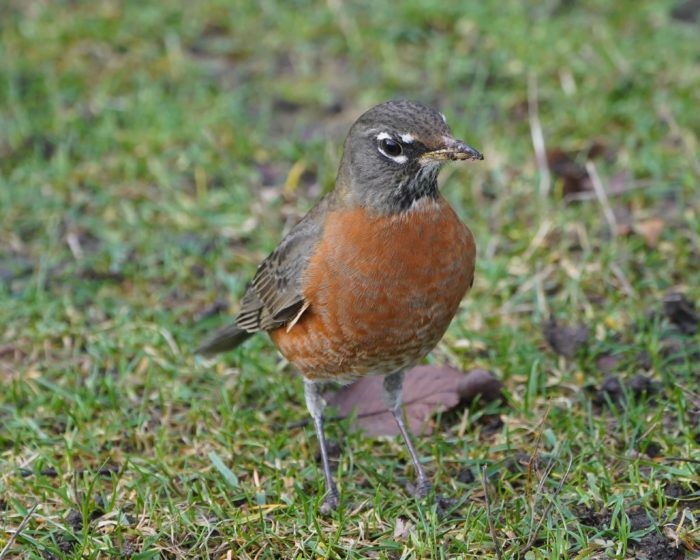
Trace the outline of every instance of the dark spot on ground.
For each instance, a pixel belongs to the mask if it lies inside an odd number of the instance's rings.
[[[436,493],[435,500],[438,519],[443,520],[452,517],[460,517],[461,515],[458,507],[460,500],[443,496]]]
[[[561,180],[562,186],[562,195],[565,196],[591,190],[591,184],[590,179],[586,170],[581,164],[577,162],[574,155],[559,149],[552,149],[547,152],[547,162],[551,172],[555,177]]]
[[[671,11],[671,16],[674,20],[691,23],[696,22],[700,19],[700,0],[688,0],[678,3]]]
[[[610,521],[610,513],[602,507],[588,506],[582,505],[574,508],[574,513],[581,523],[584,525],[598,529],[606,527]]]
[[[545,338],[552,350],[558,354],[570,359],[574,357],[587,343],[589,336],[589,331],[588,327],[582,324],[572,325],[560,323],[552,316],[548,322],[543,325],[542,329]]]
[[[627,513],[630,523],[630,527],[632,531],[638,531],[649,528],[652,523],[646,511],[640,508],[627,511]]]
[[[658,443],[654,442],[649,442],[643,450],[643,451],[648,457],[653,458],[660,456],[662,448]]]
[[[635,360],[639,367],[645,370],[651,369],[653,364],[652,365],[651,357],[649,353],[645,351],[641,351],[636,355]]]
[[[623,361],[621,356],[608,354],[604,354],[596,358],[596,365],[598,369],[604,373],[608,374],[613,372],[617,370],[619,365]]]
[[[77,542],[69,533],[60,533],[55,538],[56,545],[61,553],[61,557],[49,551],[43,552],[42,557],[47,560],[56,560],[70,554],[76,546]]]
[[[593,190],[592,182],[582,162],[602,157],[607,161],[613,161],[616,156],[616,150],[600,141],[593,141],[583,150],[576,152],[566,151],[560,148],[555,148],[548,150],[546,155],[548,165],[553,176],[561,181],[562,187],[561,195],[565,198],[584,192]]]
[[[673,325],[684,334],[691,335],[697,332],[700,321],[700,316],[697,311],[695,303],[682,293],[672,292],[665,295],[662,302],[664,315],[669,321]]]
[[[279,97],[275,97],[272,102],[272,109],[277,112],[281,112],[290,113],[296,112],[303,108],[303,104],[293,100],[286,98]]]
[[[626,401],[626,393],[636,398],[650,397],[659,392],[659,385],[643,374],[639,373],[632,380],[625,382],[621,381],[619,377],[614,375],[607,375],[593,398],[593,402],[598,405],[603,405],[609,402],[615,405],[620,405]],[[649,404],[655,404],[651,400]]]
[[[66,518],[66,523],[71,526],[74,532],[81,532],[83,525],[83,518],[82,513],[76,510],[71,510],[68,514]]]
[[[687,339],[682,339],[677,336],[671,336],[665,337],[661,342],[660,353],[664,360],[665,365],[669,366],[685,364],[687,361],[691,363],[700,361],[700,345],[686,342]]]
[[[499,432],[503,427],[504,423],[500,415],[484,415],[479,419],[479,423],[481,427],[481,431],[483,435],[487,437],[495,434]]]
[[[642,538],[638,543],[634,543],[632,547],[635,553],[634,558],[641,560],[682,560],[686,558],[685,553],[681,550],[674,547],[664,535],[654,531]]]
[[[455,478],[459,482],[465,484],[472,484],[475,480],[475,476],[470,468],[465,468],[458,473]]]
[[[623,386],[617,376],[611,375],[607,375],[604,379],[599,390],[597,392],[593,400],[595,404],[602,405],[608,402],[616,405],[622,401],[624,394]]]
[[[111,282],[120,283],[124,281],[125,277],[124,273],[118,271],[104,270],[99,270],[89,267],[80,271],[78,275],[79,278],[85,280],[103,282]]]
[[[643,374],[639,373],[628,383],[628,387],[635,396],[641,396],[645,395],[649,396],[655,394],[658,390],[657,384],[656,384],[648,377]]]
[[[633,557],[640,560],[682,560],[685,556],[684,552],[674,547],[672,543],[660,532],[653,517],[643,508],[636,507],[626,510],[630,525],[631,533],[647,531],[637,540],[631,539],[630,547],[634,553]],[[606,508],[591,506],[580,506],[574,509],[574,513],[582,524],[600,530],[605,530],[609,528],[612,518],[611,514]]]

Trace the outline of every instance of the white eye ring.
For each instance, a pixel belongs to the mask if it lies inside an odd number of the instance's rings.
[[[408,160],[407,156],[403,154],[403,146],[398,142],[389,134],[385,132],[383,132],[377,135],[378,145],[378,150],[381,154],[397,163],[402,164],[406,163]]]

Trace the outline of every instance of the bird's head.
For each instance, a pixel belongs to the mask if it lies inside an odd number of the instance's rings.
[[[409,101],[389,101],[367,111],[354,123],[347,137],[343,159],[339,174],[339,185],[351,199],[353,203],[386,213],[400,212],[411,208],[415,202],[423,198],[437,196],[437,177],[441,164],[449,160],[483,160],[483,155],[479,151],[453,136],[444,115],[434,109],[420,103]]]

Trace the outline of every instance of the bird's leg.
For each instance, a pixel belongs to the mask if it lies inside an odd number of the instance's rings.
[[[322,459],[322,463],[326,485],[326,496],[321,509],[323,513],[327,513],[337,508],[339,500],[339,495],[330,468],[329,460],[323,426],[324,422],[323,413],[326,404],[321,394],[321,391],[318,383],[305,379],[304,383],[305,397],[307,408],[313,419]]]
[[[431,484],[420,462],[416,451],[413,445],[410,434],[404,422],[402,407],[402,393],[404,377],[404,372],[403,370],[384,377],[384,399],[388,408],[392,413],[410,453],[417,475],[418,480],[415,492],[419,497],[423,497],[430,493],[431,488]]]

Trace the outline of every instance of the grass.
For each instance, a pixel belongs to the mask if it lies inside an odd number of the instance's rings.
[[[498,558],[695,558],[700,554],[700,337],[678,332],[660,312],[664,295],[673,290],[700,301],[700,194],[697,23],[672,18],[673,2],[429,2],[178,2],[5,0],[0,9],[0,550],[14,538],[8,558]],[[364,438],[343,422],[329,426],[330,438],[342,445],[337,467],[344,506],[332,519],[316,516],[322,485],[312,427],[288,428],[306,417],[300,381],[265,337],[257,337],[232,355],[206,363],[190,353],[206,332],[227,321],[257,264],[321,193],[332,188],[344,134],[360,111],[391,97],[409,97],[434,104],[447,115],[456,133],[487,154],[485,163],[446,168],[443,192],[478,238],[480,254],[476,284],[430,361],[488,368],[505,383],[506,403],[438,415],[433,435],[417,445],[438,490],[455,503],[417,502],[404,489],[413,476],[407,452],[398,440]],[[582,167],[593,144],[604,154],[592,160],[603,184],[626,187],[608,199],[617,226],[612,229],[598,200],[564,201],[562,176],[544,176],[531,142],[539,120],[547,150],[565,150]],[[589,343],[572,358],[559,357],[546,345],[541,326],[549,316],[590,327]],[[600,357],[606,357],[625,394],[596,394],[606,375]],[[628,384],[640,369],[660,390],[635,393]],[[664,226],[658,241],[648,232],[654,220]]]

